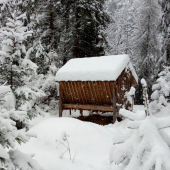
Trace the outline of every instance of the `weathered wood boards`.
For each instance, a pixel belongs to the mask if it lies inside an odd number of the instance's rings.
[[[130,94],[129,92],[132,85],[137,84],[138,78],[136,73],[131,63],[128,55],[111,55],[109,56],[91,57],[71,59],[58,71],[55,77],[56,81],[60,83],[60,90],[59,115],[62,116],[62,111],[68,109],[71,115],[71,109],[75,109],[80,111],[80,114],[82,114],[84,110],[89,110],[91,113],[96,112],[103,112],[101,113],[109,112],[113,112],[113,123],[118,116],[120,108],[124,108],[132,111],[133,102],[131,99],[133,88]]]
[[[89,81],[85,82],[79,81],[75,82],[70,81],[66,82],[60,82],[60,86],[64,87],[63,90],[63,103],[80,104],[89,104],[94,105],[92,104],[101,105],[112,105],[113,97],[113,90],[114,82],[102,82],[98,81],[92,82]]]
[[[132,75],[131,71],[129,70],[124,69],[123,71],[116,81],[64,81],[60,82],[60,91],[59,114],[60,118],[62,115],[62,111],[65,110],[69,109],[69,110],[73,109],[80,110],[80,111],[82,115],[82,110],[96,111],[107,112],[113,112],[113,122],[115,121],[118,116],[119,109],[122,107],[127,108],[125,109],[131,110],[132,106],[132,104],[128,102],[127,97],[126,99],[126,94],[130,89],[133,84],[137,84],[137,83]]]
[[[113,107],[111,106],[107,106],[93,105],[89,105],[85,104],[87,105],[77,104],[63,104],[63,109],[72,109],[81,110],[79,111],[83,110],[87,110],[98,111],[109,112],[113,112]]]

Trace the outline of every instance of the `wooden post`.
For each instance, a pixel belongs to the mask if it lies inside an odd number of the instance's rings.
[[[130,96],[132,97],[132,101],[131,110],[133,112],[134,100],[134,95]]]
[[[115,81],[113,88],[113,122],[114,124],[117,118],[116,107],[116,83]]]
[[[80,113],[82,117],[83,115],[83,110],[80,110]]]
[[[70,114],[71,116],[71,109],[69,109]]]
[[[63,117],[62,116],[63,107],[62,109],[63,102],[63,85],[61,81],[59,84],[59,117]]]

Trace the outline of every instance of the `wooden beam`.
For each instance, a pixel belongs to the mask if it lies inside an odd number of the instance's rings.
[[[116,83],[114,83],[113,92],[113,123],[115,123],[117,117],[116,108]]]
[[[73,104],[63,104],[63,109],[74,109],[83,110],[87,110],[102,111],[109,112],[113,112],[113,107],[111,106],[106,106],[92,105],[87,105]]]
[[[60,82],[59,87],[59,117],[62,117],[62,115],[63,107],[62,109],[63,103],[63,82]]]
[[[83,115],[83,110],[80,110],[80,113],[82,117]]]

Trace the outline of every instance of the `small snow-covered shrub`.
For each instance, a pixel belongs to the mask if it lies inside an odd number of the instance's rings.
[[[33,155],[27,155],[21,152],[17,149],[15,149],[15,142],[19,143],[24,142],[24,143],[29,141],[30,137],[36,137],[36,135],[32,133],[26,132],[26,130],[25,129],[19,130],[16,128],[16,121],[20,120],[21,121],[26,121],[27,119],[27,113],[23,111],[16,111],[15,108],[15,103],[14,98],[6,98],[9,99],[6,101],[2,99],[6,100],[5,95],[9,95],[13,96],[13,94],[9,86],[0,86],[0,101],[2,98],[1,106],[0,111],[0,169],[14,170],[19,169],[26,170],[31,169],[36,170],[40,170],[42,169],[35,160],[32,159]],[[10,101],[14,106],[14,107],[6,107],[6,102],[9,102],[8,100],[12,100]]]
[[[71,151],[68,139],[68,135],[67,134],[64,130],[61,134],[61,139],[62,137],[63,142],[62,142],[58,140],[55,141],[60,143],[57,145],[61,145],[60,144],[64,146],[64,147],[67,149],[58,156],[62,159],[64,155],[67,151],[69,152],[70,160],[71,162],[72,160],[72,164],[73,163],[75,159],[76,153],[75,154],[73,158],[71,156]],[[65,142],[67,143],[64,143]]]
[[[153,92],[151,96],[152,102],[150,104],[151,110],[152,108],[153,113],[156,113],[163,109],[165,107],[166,107],[170,98],[170,67],[165,67],[163,71],[158,74],[159,78],[157,79],[156,84],[155,83],[152,87]]]
[[[144,79],[142,79],[143,91],[144,102],[145,108],[145,113],[134,113],[130,111],[123,109],[120,110],[120,114],[130,120],[127,124],[127,128],[133,129],[129,133],[120,136],[113,141],[113,146],[110,152],[110,162],[114,162],[116,164],[122,164],[121,168],[125,170],[138,170],[136,169],[145,170],[170,170],[170,147],[169,149],[170,143],[170,138],[167,134],[164,129],[170,126],[170,117],[161,118],[157,118],[153,116],[149,108],[149,105],[147,92],[146,83]]]
[[[39,88],[40,89],[44,92],[45,96],[41,97],[41,101],[42,105],[40,103],[39,107],[44,110],[50,112],[52,114],[56,114],[56,110],[58,110],[58,98],[57,98],[59,95],[59,85],[55,80],[55,76],[58,69],[53,62],[49,67],[48,71],[45,75],[41,74],[40,76],[42,77],[38,80],[38,84]]]

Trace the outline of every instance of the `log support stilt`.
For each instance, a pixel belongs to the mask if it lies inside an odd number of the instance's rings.
[[[63,107],[62,109],[63,102],[63,86],[62,82],[60,82],[59,89],[59,117],[63,117],[62,116]]]
[[[116,107],[116,83],[114,83],[113,90],[113,125],[115,123],[117,118]]]

